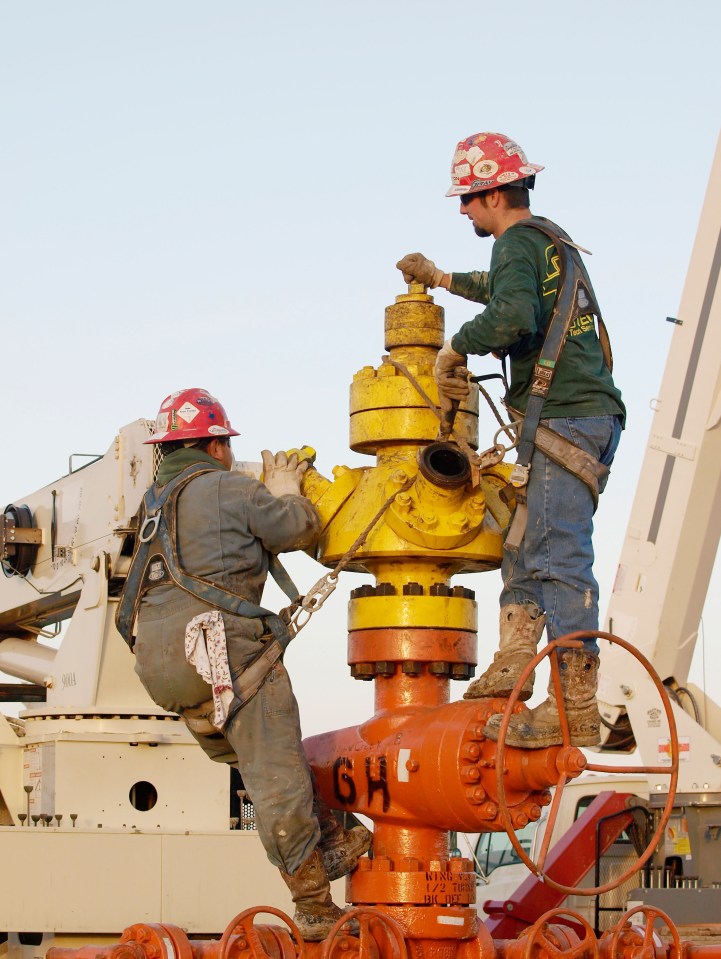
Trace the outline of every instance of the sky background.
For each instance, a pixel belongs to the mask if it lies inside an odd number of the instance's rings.
[[[519,142],[532,162],[542,163],[532,210],[559,223],[594,255],[586,260],[614,344],[615,374],[630,412],[628,424],[598,516],[596,569],[604,605],[612,584],[673,327],[664,318],[677,312],[719,129],[721,5],[716,2],[578,2],[451,5],[434,2],[276,2],[161,0],[0,0],[0,232],[3,416],[0,470],[1,503],[16,502],[64,473],[70,453],[105,452],[122,424],[154,416],[164,395],[193,384],[220,396],[241,436],[233,443],[237,459],[258,460],[260,449],[312,444],[326,476],[335,464],[373,463],[349,451],[347,396],[352,375],[383,355],[383,309],[406,289],[393,264],[405,253],[420,249],[447,272],[488,268],[492,242],[477,239],[454,199],[444,197],[456,141],[482,129],[502,132]],[[363,580],[346,573],[341,586],[287,655],[307,734],[360,721],[372,713],[372,685],[351,681],[345,664],[347,591]],[[478,592],[480,663],[489,661],[497,643],[497,572],[462,579]],[[705,616],[707,682],[720,673],[713,655],[721,585],[715,576]],[[449,335],[476,312],[474,305],[439,290]],[[309,587],[323,570],[302,556],[288,564],[301,587]],[[475,358],[475,373],[496,371],[495,360]],[[489,417],[481,434],[481,446],[491,445],[493,426]],[[699,651],[690,677],[701,684]]]

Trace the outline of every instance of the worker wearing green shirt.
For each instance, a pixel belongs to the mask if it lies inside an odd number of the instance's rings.
[[[489,271],[447,274],[420,253],[409,254],[397,263],[407,282],[420,282],[486,305],[486,309],[464,325],[439,351],[435,371],[442,411],[468,394],[467,361],[468,354],[506,356],[510,364],[510,381],[505,401],[514,420],[525,415],[535,371],[558,296],[560,274],[558,243],[571,241],[553,222],[531,216],[529,194],[542,167],[528,162],[520,146],[504,135],[490,132],[473,135],[458,143],[451,168],[452,186],[446,195],[460,197],[460,214],[468,218],[479,238],[495,237]],[[549,639],[558,639],[573,631],[598,631],[598,586],[593,574],[593,515],[596,503],[592,489],[567,466],[560,465],[540,450],[536,440],[526,486],[527,522],[521,545],[503,549],[499,649],[487,671],[470,685],[465,698],[508,696],[534,655],[545,626]],[[610,467],[624,426],[625,407],[611,374],[610,360],[596,332],[592,301],[586,314],[575,308],[542,410],[541,424],[586,453],[592,465]],[[597,705],[598,647],[594,637],[586,638],[583,649],[566,649],[559,654],[561,685],[573,745],[586,746],[600,743],[600,718]],[[509,745],[540,748],[563,742],[553,682],[546,702],[511,717],[506,741]],[[490,738],[497,739],[501,716],[494,715],[484,730]],[[525,700],[532,694],[533,674],[523,685],[519,698]],[[599,467],[598,493],[603,489],[608,472]]]

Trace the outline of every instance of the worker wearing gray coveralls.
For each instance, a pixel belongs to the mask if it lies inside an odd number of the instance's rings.
[[[185,656],[188,624],[199,616],[212,660],[216,646],[213,630],[217,626],[224,635],[228,669],[233,685],[270,637],[261,618],[250,618],[216,610],[163,577],[161,564],[149,577],[160,576],[158,584],[144,590],[138,609],[135,645],[136,671],[152,699],[164,709],[182,714],[197,741],[212,759],[236,765],[255,808],[256,826],[270,861],[279,868],[296,904],[295,920],[304,939],[321,940],[342,912],[331,900],[328,881],[350,871],[370,845],[371,835],[363,826],[344,831],[317,794],[302,746],[298,708],[283,661],[275,662],[258,692],[235,713],[231,705],[227,719],[218,730],[213,694],[217,687],[209,685]],[[161,443],[164,455],[153,491],[164,487],[193,466],[207,469],[192,477],[171,502],[175,503],[178,558],[184,571],[234,593],[258,607],[273,553],[311,548],[319,533],[319,518],[312,504],[299,491],[305,464],[294,455],[263,453],[264,483],[234,471],[230,437],[236,435],[221,404],[205,390],[191,389],[172,394],[163,402],[150,443]]]

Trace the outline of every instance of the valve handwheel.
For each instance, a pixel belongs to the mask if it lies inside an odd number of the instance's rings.
[[[598,942],[594,931],[585,919],[578,913],[565,909],[553,909],[544,914],[527,930],[523,932],[524,946],[522,959],[534,959],[534,946],[550,959],[579,959],[583,956],[590,956],[594,959],[598,959]],[[571,917],[573,921],[582,927],[584,932],[583,938],[576,944],[565,947],[550,938],[548,927],[552,919],[558,916]]]
[[[324,941],[321,959],[330,959],[332,952],[332,948],[345,925],[352,920],[357,920],[359,928],[357,956],[369,956],[378,955],[377,936],[370,928],[374,924],[385,932],[397,948],[391,959],[408,959],[408,954],[404,932],[402,928],[394,919],[377,909],[365,906],[359,906],[348,910],[344,915],[337,920]],[[383,957],[389,954],[381,948],[380,953]]]
[[[269,953],[263,941],[262,932],[267,934],[269,930],[262,927],[256,928],[254,924],[255,915],[262,914],[273,915],[283,920],[289,928],[295,942],[295,956],[299,959],[305,959],[306,954],[305,943],[297,927],[289,917],[282,911],[276,908],[268,906],[258,906],[246,910],[237,915],[226,928],[220,941],[217,955],[219,959],[227,959],[231,943],[231,937],[235,934],[244,934],[251,952],[255,959],[274,959],[273,955]]]
[[[674,955],[680,957],[682,953],[680,938],[677,929],[671,919],[662,911],[655,907],[641,905],[625,913],[616,925],[604,933],[602,940],[611,939],[607,953],[604,949],[604,954],[610,959],[621,959],[621,955],[629,959],[635,959],[635,957],[654,956],[653,940],[654,926],[657,918],[662,920],[668,928],[673,941]],[[643,914],[648,918],[643,928],[630,924],[630,918],[637,914]],[[631,937],[639,939],[638,945],[629,941]],[[625,938],[625,942],[620,941]]]
[[[500,819],[518,856],[532,872],[550,886],[564,893],[588,896],[599,895],[619,886],[641,869],[652,855],[662,836],[673,808],[678,776],[679,753],[676,726],[669,698],[658,675],[647,658],[626,641],[612,634],[599,631],[578,631],[551,642],[539,652],[523,671],[505,707],[498,737],[496,757],[496,774],[497,798]],[[571,747],[567,715],[561,694],[559,667],[555,653],[557,649],[578,649],[583,647],[583,638],[597,637],[621,647],[637,659],[649,674],[659,694],[669,727],[671,763],[664,766],[629,766],[619,767],[587,763],[585,768],[592,771],[648,774],[652,773],[669,775],[670,779],[667,799],[656,830],[644,852],[633,865],[617,878],[601,886],[586,888],[569,887],[555,881],[543,871],[560,805],[563,788],[570,777],[562,772],[550,807],[546,829],[537,862],[533,861],[523,848],[515,833],[505,796],[504,777],[505,739],[513,711],[524,683],[545,656],[549,656],[557,703],[564,747]]]

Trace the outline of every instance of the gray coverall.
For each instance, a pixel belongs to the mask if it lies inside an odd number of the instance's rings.
[[[178,498],[178,541],[181,564],[188,572],[211,580],[259,605],[268,570],[268,554],[311,547],[319,532],[319,519],[313,506],[303,496],[274,497],[263,484],[221,467],[192,479]],[[298,708],[285,667],[279,660],[258,693],[230,719],[222,734],[195,737],[213,760],[237,765],[255,809],[256,825],[269,859],[277,867],[292,875],[313,851],[320,837],[319,825],[312,811],[313,793],[309,767],[302,747]],[[194,616],[208,611],[208,606],[176,586],[160,585],[147,592],[140,605],[135,646],[136,671],[152,699],[165,710],[179,712],[212,699],[212,689],[186,661],[184,643],[186,625]],[[262,620],[244,618],[223,612],[230,668],[233,680],[258,652],[263,629]]]

